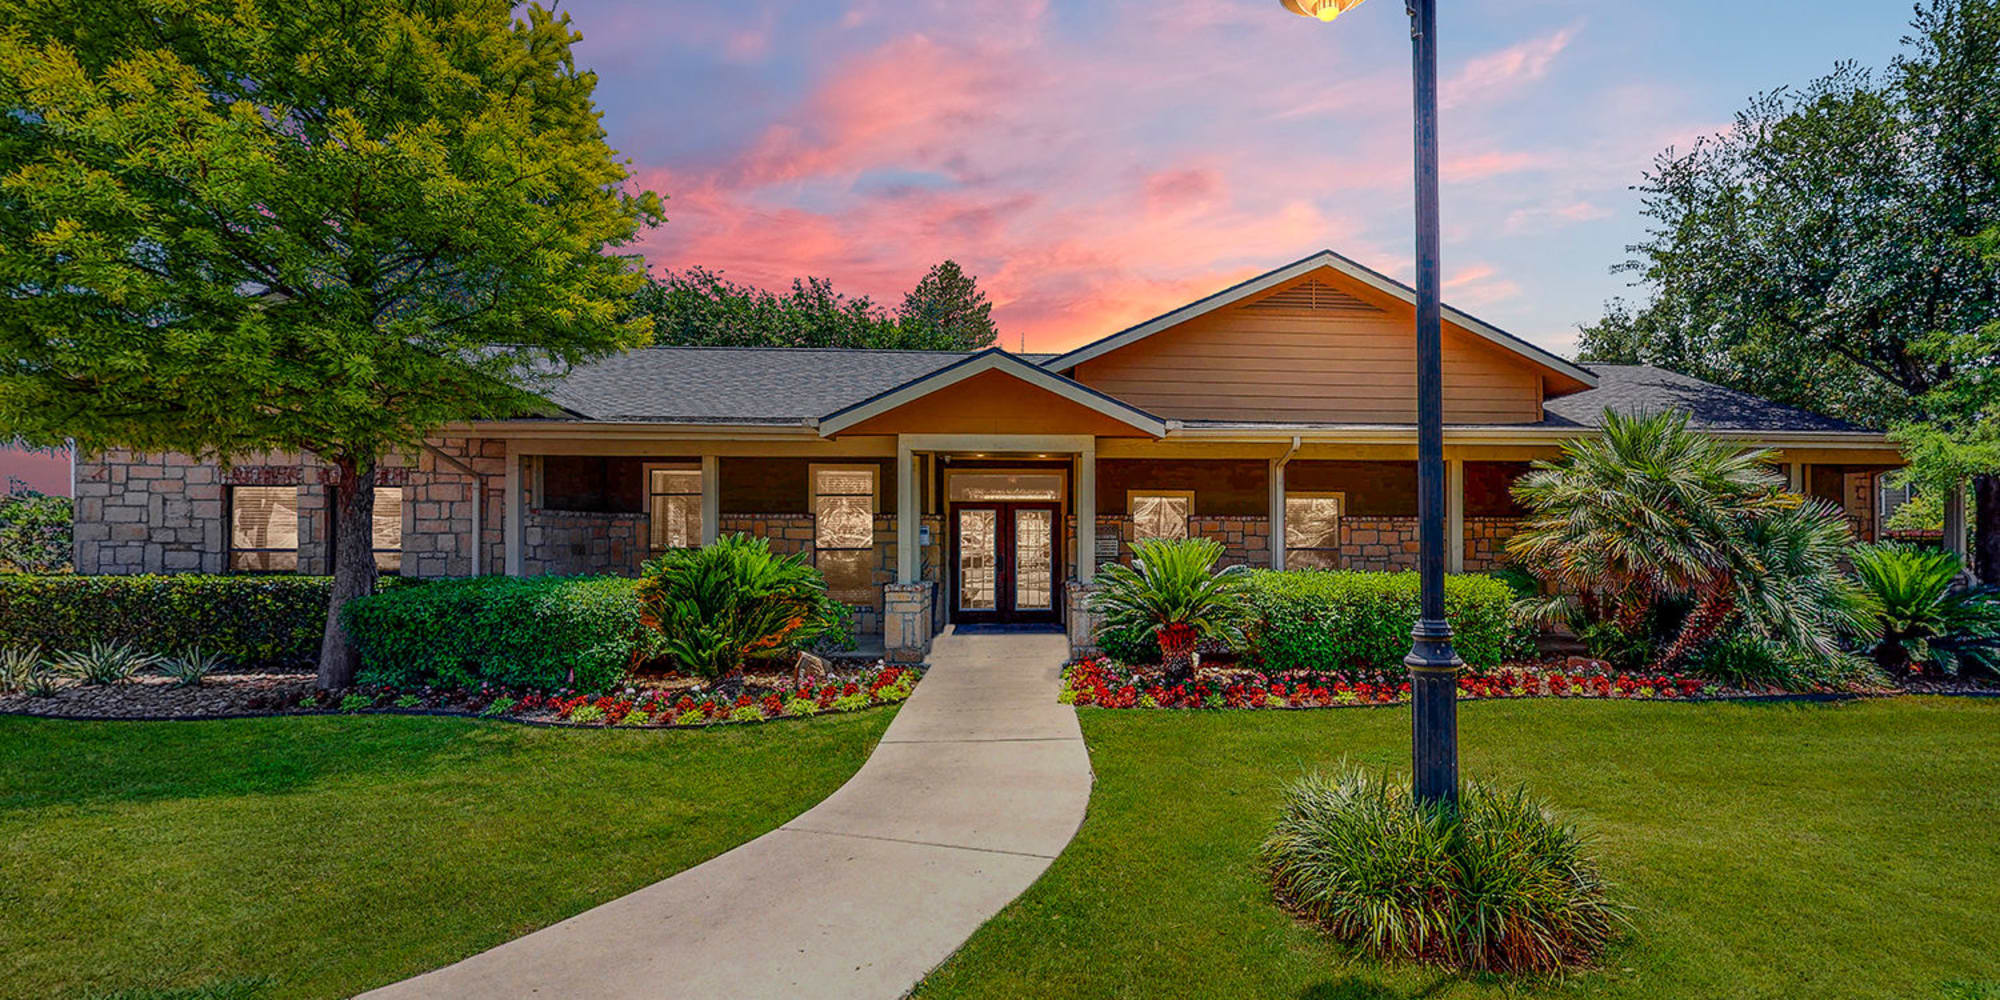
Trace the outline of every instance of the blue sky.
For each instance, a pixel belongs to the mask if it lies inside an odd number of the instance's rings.
[[[645,184],[669,196],[669,221],[643,243],[655,268],[704,264],[751,283],[780,284],[799,274],[826,275],[847,291],[892,300],[938,258],[958,258],[992,293],[1007,345],[1046,349],[1078,344],[1323,246],[1407,279],[1409,250],[1408,41],[1400,3],[1374,0],[1327,26],[1285,14],[1275,0],[1143,0],[1096,2],[857,0],[853,3],[591,3],[566,7],[583,37],[578,61],[597,71],[606,128]],[[1609,272],[1643,228],[1632,186],[1657,151],[1723,127],[1753,92],[1810,79],[1846,58],[1881,67],[1895,54],[1911,9],[1900,3],[1696,0],[1677,4],[1567,0],[1442,0],[1441,26],[1447,299],[1550,348],[1562,349],[1630,279]]]

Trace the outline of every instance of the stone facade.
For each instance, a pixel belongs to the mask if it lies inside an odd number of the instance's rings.
[[[887,658],[894,662],[921,663],[928,655],[932,640],[937,632],[937,584],[931,580],[912,584],[885,584],[883,602],[883,642]]]
[[[1842,476],[1843,494],[1843,510],[1851,533],[1856,541],[1871,542],[1876,541],[1876,500],[1877,474],[1870,472],[1848,472]]]
[[[1097,653],[1096,636],[1098,617],[1090,608],[1090,603],[1097,591],[1096,587],[1071,578],[1065,583],[1065,613],[1066,629],[1071,659],[1077,659]]]
[[[1499,568],[1507,562],[1506,543],[1520,528],[1520,520],[1512,518],[1465,518],[1465,538],[1463,556],[1463,571],[1468,572],[1484,572]]]
[[[225,571],[227,555],[224,485],[218,468],[176,455],[147,456],[117,450],[91,460],[78,459],[75,468],[74,565],[78,573],[122,574]]]
[[[525,575],[575,575],[592,574],[637,575],[648,552],[648,519],[644,513],[537,510],[524,513],[522,567]]]

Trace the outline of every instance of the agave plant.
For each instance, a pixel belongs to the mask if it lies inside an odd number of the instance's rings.
[[[767,540],[738,533],[724,536],[703,549],[673,550],[647,562],[638,589],[643,623],[660,634],[659,649],[689,672],[708,679],[733,677],[753,655],[801,646],[840,631],[846,624],[842,607],[828,595],[822,574],[799,557],[772,554]]]
[[[1507,546],[1517,563],[1551,586],[1550,595],[1523,602],[1531,617],[1578,626],[1607,620],[1629,635],[1643,635],[1665,605],[1688,608],[1653,660],[1653,669],[1666,670],[1738,621],[1828,655],[1837,652],[1837,637],[1851,605],[1839,586],[1836,560],[1846,541],[1845,527],[1832,510],[1783,491],[1781,478],[1769,468],[1769,451],[1739,447],[1689,430],[1684,412],[1626,418],[1606,411],[1602,438],[1570,442],[1559,460],[1540,462],[1514,486],[1515,495],[1531,512]]]
[[[1248,579],[1245,567],[1230,567],[1216,573],[1213,568],[1225,548],[1210,538],[1172,540],[1158,539],[1135,542],[1133,564],[1108,566],[1099,577],[1101,587],[1093,602],[1105,630],[1152,630],[1158,639],[1168,680],[1174,683],[1191,679],[1194,649],[1202,639],[1231,643],[1239,642],[1248,616]]]
[[[73,678],[84,685],[101,685],[125,683],[141,672],[158,662],[158,658],[123,642],[93,642],[87,649],[68,651],[59,654],[52,662],[56,671]]]
[[[1870,651],[1877,664],[1894,677],[1917,671],[1958,675],[1975,669],[2000,674],[2000,590],[1990,587],[1959,589],[1955,584],[1963,568],[1960,558],[1952,552],[1897,543],[1856,547],[1851,561],[1867,599],[1865,607],[1873,638]]]
[[[28,687],[32,676],[43,669],[41,649],[37,647],[24,647],[9,646],[0,648],[0,696],[24,692]]]
[[[160,658],[156,665],[159,673],[173,681],[176,686],[198,686],[210,674],[221,668],[227,662],[220,655],[203,651],[198,645],[188,649],[177,655]]]

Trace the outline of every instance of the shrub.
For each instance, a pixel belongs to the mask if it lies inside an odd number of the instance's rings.
[[[326,618],[330,581],[326,577],[189,575],[148,576],[0,576],[0,633],[7,641],[56,649],[82,648],[93,642],[124,642],[151,649],[183,649],[197,644],[238,664],[294,666],[315,664]]]
[[[617,577],[483,577],[428,582],[420,586],[400,587],[349,602],[343,612],[347,628],[363,659],[358,681],[404,688],[424,685],[471,690],[485,684],[513,689],[603,691],[620,684],[639,653],[642,630],[633,582]]]
[[[579,705],[571,711],[567,717],[569,722],[580,725],[591,725],[601,723],[607,718],[604,710],[594,705]]]
[[[616,724],[622,727],[634,727],[645,726],[651,723],[652,717],[650,713],[642,710],[635,709],[626,713]]]
[[[1415,807],[1405,786],[1350,767],[1331,779],[1310,773],[1286,789],[1279,821],[1261,846],[1278,900],[1374,956],[1445,964],[1478,971],[1549,974],[1588,963],[1601,952],[1622,919],[1581,836],[1523,791],[1501,792],[1473,782],[1465,787],[1458,812],[1435,806]]]
[[[161,675],[174,681],[176,686],[198,686],[210,674],[221,668],[225,662],[221,656],[204,651],[200,646],[193,646],[177,655],[163,657],[158,660],[156,666]]]
[[[514,697],[506,695],[502,695],[491,702],[477,714],[482,717],[491,718],[506,715],[514,709],[519,703]]]
[[[1418,574],[1339,571],[1259,571],[1248,575],[1252,623],[1248,631],[1247,660],[1268,671],[1361,671],[1399,674],[1411,645],[1411,632],[1418,614],[1420,585]],[[1470,669],[1485,670],[1532,652],[1532,635],[1517,626],[1512,615],[1513,591],[1505,582],[1483,575],[1451,575],[1445,581],[1446,609],[1457,651]]]
[[[707,715],[702,708],[692,708],[678,714],[673,721],[676,726],[698,726],[707,723]]]
[[[356,712],[372,707],[374,703],[373,697],[369,695],[360,693],[351,693],[344,696],[338,704],[338,709],[343,712]]]
[[[1118,634],[1120,645],[1129,645],[1144,635],[1157,644],[1169,679],[1189,678],[1198,641],[1231,644],[1240,641],[1248,613],[1244,567],[1229,567],[1217,573],[1213,568],[1225,548],[1213,539],[1195,538],[1176,540],[1154,539],[1135,542],[1132,565],[1114,564],[1105,568],[1093,602],[1105,632]]]
[[[58,654],[52,662],[56,671],[85,685],[108,685],[126,683],[142,670],[149,668],[158,662],[158,657],[141,652],[130,644],[95,642],[85,649],[66,651]]]
[[[69,569],[72,548],[73,502],[68,497],[45,494],[27,487],[25,483],[17,479],[9,479],[7,492],[0,494],[0,573],[59,573]]]
[[[793,697],[784,702],[784,715],[795,717],[809,717],[817,714],[820,710],[817,702],[809,698]]]
[[[771,552],[768,540],[735,532],[699,549],[671,550],[645,563],[637,590],[644,624],[658,634],[660,649],[685,671],[709,680],[737,673],[750,656],[803,647],[842,630],[848,620],[839,603],[828,596],[823,576],[799,554],[780,556]]]
[[[2000,590],[1990,587],[1959,589],[1955,583],[1963,567],[1959,556],[1949,551],[1892,543],[1856,547],[1851,560],[1865,595],[1871,652],[1877,665],[1894,676],[1916,671],[1951,674],[1980,670],[2000,674]]]

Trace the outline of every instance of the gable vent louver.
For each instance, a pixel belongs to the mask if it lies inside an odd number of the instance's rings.
[[[1360,314],[1380,313],[1380,309],[1354,296],[1318,281],[1308,281],[1263,297],[1243,307],[1247,310],[1264,312]]]

